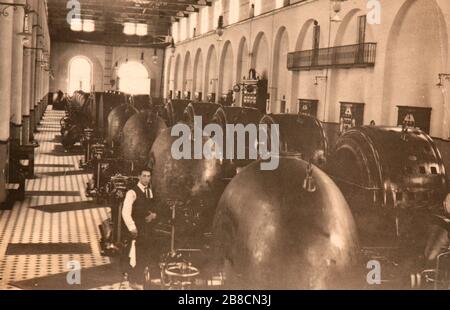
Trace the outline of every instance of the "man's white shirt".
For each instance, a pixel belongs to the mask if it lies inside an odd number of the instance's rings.
[[[136,198],[136,194],[134,190],[129,190],[126,195],[125,198],[123,205],[122,213],[122,217],[129,231],[136,231],[137,229],[135,223],[132,218],[132,213],[133,203],[135,202]],[[142,184],[139,181],[137,185],[139,187],[141,191],[145,194],[146,187]],[[149,197],[146,198],[153,198],[153,194],[151,188],[147,188],[149,189]]]

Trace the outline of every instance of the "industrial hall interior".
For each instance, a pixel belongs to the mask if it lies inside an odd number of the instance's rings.
[[[0,290],[175,290],[292,289],[435,290],[450,288],[450,0],[0,0]]]

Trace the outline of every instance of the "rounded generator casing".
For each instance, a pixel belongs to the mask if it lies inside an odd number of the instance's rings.
[[[229,287],[235,289],[318,289],[358,287],[359,250],[356,229],[352,214],[342,194],[331,178],[318,168],[296,157],[281,157],[278,168],[274,170],[261,170],[259,160],[253,163],[243,169],[228,185],[220,200],[215,217],[213,233],[214,247],[217,263],[223,268]]]
[[[427,219],[431,214],[443,214],[443,202],[448,192],[446,171],[439,151],[432,139],[425,133],[417,129],[405,129],[393,127],[385,127],[366,126],[351,129],[340,136],[329,158],[327,170],[343,192],[355,215],[361,234],[361,239],[366,238],[368,244],[388,243],[395,240],[407,240],[412,247],[416,245],[423,250],[428,228]]]

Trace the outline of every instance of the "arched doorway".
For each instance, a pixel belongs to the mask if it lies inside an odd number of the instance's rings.
[[[205,95],[207,96],[211,94],[212,95],[216,97],[215,99],[217,100],[217,86],[218,82],[217,69],[217,54],[214,45],[211,45],[208,52],[207,57],[206,63],[205,84]]]
[[[83,56],[77,56],[72,58],[69,64],[69,70],[68,68],[69,75],[68,82],[68,88],[67,90],[69,95],[72,95],[75,91],[80,90],[87,92],[91,92],[92,88],[92,77],[93,73],[91,61],[87,58]]]
[[[182,85],[182,74],[180,74],[180,67],[181,57],[179,53],[176,57],[174,69],[173,78],[174,84],[174,88],[175,96],[180,91],[181,93]]]
[[[169,58],[168,63],[167,71],[166,76],[166,91],[165,95],[168,96],[169,96],[171,90],[172,92],[173,88],[173,84],[171,79],[172,73],[172,58]]]
[[[117,75],[119,78],[119,90],[125,93],[135,95],[139,94],[143,94],[150,95],[150,82],[149,73],[145,66],[138,62],[131,61],[122,64],[119,68]]]
[[[288,91],[290,88],[288,84],[291,81],[288,77],[290,74],[287,68],[286,63],[287,55],[289,51],[289,41],[287,32],[285,27],[281,27],[278,32],[275,40],[273,70],[273,85],[271,97],[272,99],[270,111],[275,113],[284,112],[291,112],[293,107],[284,106],[282,109],[282,102],[286,103],[288,96],[289,96]]]
[[[231,42],[227,41],[224,45],[220,62],[220,70],[219,79],[220,77],[219,86],[219,96],[226,96],[228,92],[232,90],[233,86],[233,52]]]
[[[256,37],[252,51],[252,55],[253,55],[251,63],[251,68],[255,69],[258,76],[262,79],[268,79],[269,65],[270,61],[269,54],[269,45],[266,37],[264,33],[260,32]]]
[[[201,93],[203,90],[203,68],[204,70],[202,51],[201,49],[198,49],[195,57],[194,64],[193,89],[194,93]]]
[[[193,85],[192,76],[192,69],[190,53],[191,52],[187,52],[185,56],[184,62],[183,75],[183,92],[187,92],[191,93],[192,91],[192,83]]]
[[[236,80],[238,83],[242,83],[244,75],[245,76],[247,76],[249,68],[249,61],[248,60],[249,50],[246,38],[242,37],[239,44],[237,57],[236,74]],[[235,94],[236,96],[236,105],[241,106],[241,92]]]
[[[371,101],[370,90],[374,89],[373,84],[373,72],[375,71],[370,68],[353,68],[350,70],[341,70],[343,69],[330,70],[328,79],[329,83],[329,98],[326,109],[323,114],[326,115],[324,119],[331,122],[339,122],[340,116],[341,102],[346,102],[365,103],[364,110],[364,123],[369,124],[371,120],[375,120],[377,114],[375,105]],[[365,13],[358,9],[353,9],[347,13],[342,20],[337,31],[335,40],[332,46],[345,46],[365,43],[374,42],[372,26],[366,22]],[[379,123],[378,119],[374,122]]]
[[[447,136],[448,114],[443,103],[444,98],[440,88],[436,86],[438,73],[446,71],[448,56],[448,37],[447,28],[442,10],[434,0],[418,0],[414,1],[407,1],[401,8],[396,17],[389,36],[386,57],[384,88],[384,95],[382,109],[382,119],[389,125],[397,125],[398,117],[398,106],[403,106],[423,108],[432,108],[430,127],[432,136]]]

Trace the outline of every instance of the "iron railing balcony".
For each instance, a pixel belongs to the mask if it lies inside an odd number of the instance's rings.
[[[327,68],[356,68],[372,67],[375,65],[376,53],[376,43],[363,43],[361,44],[349,45],[309,50],[299,51],[288,53],[287,60],[287,68],[291,71],[298,71],[315,70]]]

